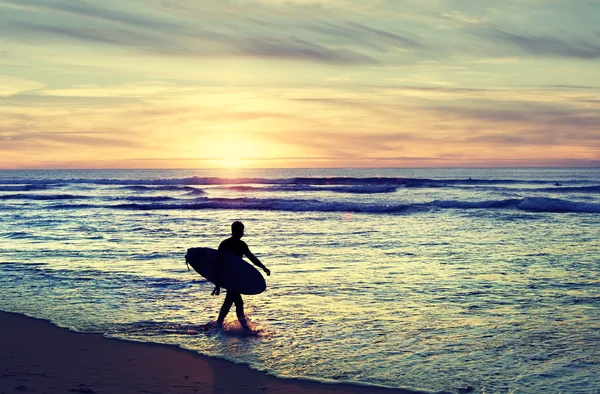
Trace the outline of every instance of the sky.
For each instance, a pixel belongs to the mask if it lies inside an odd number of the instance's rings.
[[[384,167],[599,167],[600,159],[600,0],[253,0],[102,0],[0,0],[0,169],[41,168]]]

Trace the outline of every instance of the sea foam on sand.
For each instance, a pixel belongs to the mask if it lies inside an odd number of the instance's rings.
[[[229,361],[211,358],[171,346],[108,339],[99,334],[80,333],[57,327],[46,321],[0,311],[0,392],[103,393],[205,393],[218,394],[261,393],[364,394],[368,393],[393,394],[414,394],[414,391],[355,385],[322,383],[302,380],[277,378]]]

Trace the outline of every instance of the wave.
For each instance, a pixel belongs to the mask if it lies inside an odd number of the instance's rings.
[[[218,209],[305,212],[374,213],[384,214],[389,213],[404,213],[418,211],[429,211],[433,209],[448,209],[465,210],[478,209],[517,210],[535,212],[553,212],[562,213],[566,212],[581,213],[600,213],[600,204],[578,202],[560,199],[540,197],[518,198],[499,200],[473,201],[447,200],[436,200],[424,203],[400,204],[367,203],[353,202],[329,202],[312,199],[240,198],[208,198],[204,197],[195,199],[188,203],[166,203],[152,202],[147,204],[135,203],[129,203],[109,205],[101,205],[81,204],[75,205],[61,204],[50,207],[55,209],[100,208],[134,210],[197,210]]]
[[[340,187],[330,188],[325,188],[330,191],[342,193],[367,194],[393,193],[397,191],[397,186],[389,185],[391,186],[385,185],[376,186],[370,185],[365,185],[363,186]]]
[[[490,185],[513,184],[539,184],[550,185],[554,183],[547,180],[484,179],[436,179],[389,177],[366,177],[362,178],[352,177],[306,177],[284,178],[236,178],[202,177],[193,177],[179,178],[145,179],[117,179],[103,178],[99,179],[79,178],[45,179],[41,180],[23,179],[2,180],[2,185],[21,185],[25,184],[34,185],[81,184],[110,185],[121,185],[130,187],[136,190],[152,190],[152,188],[146,189],[144,187],[157,186],[163,186],[171,190],[181,190],[181,186],[194,185],[235,185],[254,184],[277,185],[309,185],[320,186],[343,185],[347,186],[354,185],[375,185],[417,187],[440,187],[456,185]],[[580,180],[573,180],[569,182],[588,183],[592,181]]]
[[[173,185],[161,186],[156,186],[134,185],[126,186],[122,187],[122,189],[137,191],[184,191],[201,194],[205,194],[203,190],[190,186]]]
[[[168,201],[172,200],[176,200],[177,199],[172,197],[166,196],[131,196],[123,198],[128,201],[150,202]]]
[[[576,213],[600,213],[600,204],[579,202],[572,201],[554,198],[540,197],[527,197],[529,198],[482,201],[477,201],[473,202],[469,201],[434,201],[429,204],[439,208],[466,209],[516,209],[524,211],[541,212],[550,212],[565,213],[569,212]]]
[[[194,196],[203,195],[207,193],[204,190],[196,188],[188,188],[191,189],[186,195],[190,196]]]
[[[591,203],[575,202],[561,199],[541,197],[530,197],[522,200],[517,206],[518,209],[530,211],[547,212],[563,212],[586,213],[600,213],[600,204]]]
[[[340,193],[359,194],[368,194],[391,193],[397,191],[398,187],[397,185],[372,185],[368,184],[364,185],[340,186],[322,186],[295,184],[293,185],[286,185],[262,187],[239,185],[225,187],[225,189],[241,192],[318,192],[327,191]]]
[[[191,203],[169,204],[140,204],[136,203],[120,204],[105,206],[95,206],[99,208],[110,208],[134,210],[195,210],[218,209],[254,210],[277,211],[304,212],[355,212],[378,213],[393,213],[402,212],[410,208],[410,205],[394,205],[370,204],[343,202],[325,202],[317,200],[287,199],[234,198],[233,199],[223,198],[198,198]],[[86,208],[89,206],[79,205],[71,207],[77,208],[78,207]],[[55,208],[64,208],[67,206],[59,205]]]
[[[39,190],[44,190],[49,188],[49,186],[45,184],[28,184],[26,185],[0,185],[0,192],[19,192]]]
[[[577,202],[554,198],[538,197],[528,197],[530,198],[484,201],[475,202],[461,201],[434,201],[431,204],[441,208],[472,209],[487,208],[501,209],[514,208],[525,211],[544,212],[551,212],[596,213],[600,213],[600,204]]]
[[[295,178],[277,179],[255,178],[231,178],[209,177],[189,177],[185,178],[137,179],[118,179],[104,178],[96,179],[82,178],[27,180],[18,179],[8,180],[2,180],[3,184],[8,185],[30,183],[28,184],[43,185],[70,184],[120,185],[129,186],[134,190],[153,190],[149,186],[174,186],[179,190],[181,186],[190,185],[212,185],[235,184],[279,184],[292,183]]]
[[[557,186],[549,188],[538,188],[532,190],[539,191],[547,192],[562,193],[600,193],[600,185],[596,186],[585,186],[579,187]]]
[[[518,204],[522,202],[522,199],[507,199],[505,200],[472,201],[443,200],[438,200],[432,201],[429,205],[439,208],[464,209],[477,209],[494,208],[498,209],[507,208],[514,208],[518,206]]]
[[[125,186],[120,189],[138,191],[148,191],[155,190],[155,188],[149,186],[139,185],[133,185],[131,186]]]
[[[61,194],[9,194],[7,195],[0,195],[0,200],[20,199],[27,200],[69,200],[84,199],[88,198],[90,197],[81,195]]]
[[[22,232],[18,231],[16,232],[11,232],[3,234],[0,234],[0,238],[17,239],[27,239],[32,237],[32,234],[26,232]]]
[[[110,206],[106,206],[91,204],[58,204],[49,207],[47,208],[54,209],[79,209],[98,208],[110,208]]]

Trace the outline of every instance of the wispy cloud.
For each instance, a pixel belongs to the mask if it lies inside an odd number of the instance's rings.
[[[0,132],[0,138],[3,142],[1,150],[10,150],[19,147],[36,145],[38,150],[46,145],[53,145],[56,147],[55,143],[57,143],[74,146],[91,146],[111,148],[137,148],[144,145],[138,141],[134,141],[117,138],[103,137],[97,132],[25,132],[16,130],[11,132]]]
[[[577,34],[565,36],[561,38],[547,34],[525,33],[520,33],[512,32],[499,28],[493,28],[489,27],[480,33],[495,41],[513,45],[519,49],[524,54],[533,56],[566,57],[585,59],[600,59],[600,34],[590,34],[585,37],[578,36]]]
[[[373,57],[355,50],[328,46],[291,36],[272,37],[256,35],[240,36],[199,29],[192,33],[183,33],[179,36],[131,29],[124,27],[117,28],[91,27],[70,27],[54,26],[41,23],[34,23],[7,20],[0,30],[10,35],[14,35],[51,42],[53,37],[73,42],[85,42],[134,48],[142,52],[173,56],[209,58],[244,56],[271,59],[280,59],[303,60],[326,64],[345,65],[375,64],[379,62]]]
[[[115,7],[97,7],[91,3],[80,1],[50,0],[46,0],[42,2],[33,0],[3,0],[3,3],[18,8],[29,9],[36,12],[47,11],[81,17],[88,19],[94,19],[118,23],[129,26],[137,26],[153,28],[158,28],[170,26],[174,26],[173,24],[157,19],[155,13],[154,17],[141,15],[138,13],[129,12]]]
[[[30,80],[23,78],[7,76],[0,75],[0,97],[5,96],[9,96],[32,90],[41,89],[46,86],[38,82]]]

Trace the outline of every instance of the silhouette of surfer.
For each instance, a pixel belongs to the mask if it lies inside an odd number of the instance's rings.
[[[224,256],[224,252],[230,253],[242,259],[243,255],[247,256],[252,263],[264,270],[264,271],[270,277],[270,270],[263,265],[260,261],[249,249],[246,243],[240,239],[244,236],[244,224],[236,220],[231,226],[232,236],[221,242],[218,249],[215,264],[219,264],[222,260]],[[245,330],[250,330],[245,317],[243,301],[240,293],[234,292],[228,290],[217,320],[216,325],[221,326],[232,305],[236,304],[236,314],[240,323]],[[219,295],[220,291],[219,270],[215,268],[215,287],[211,295]]]

